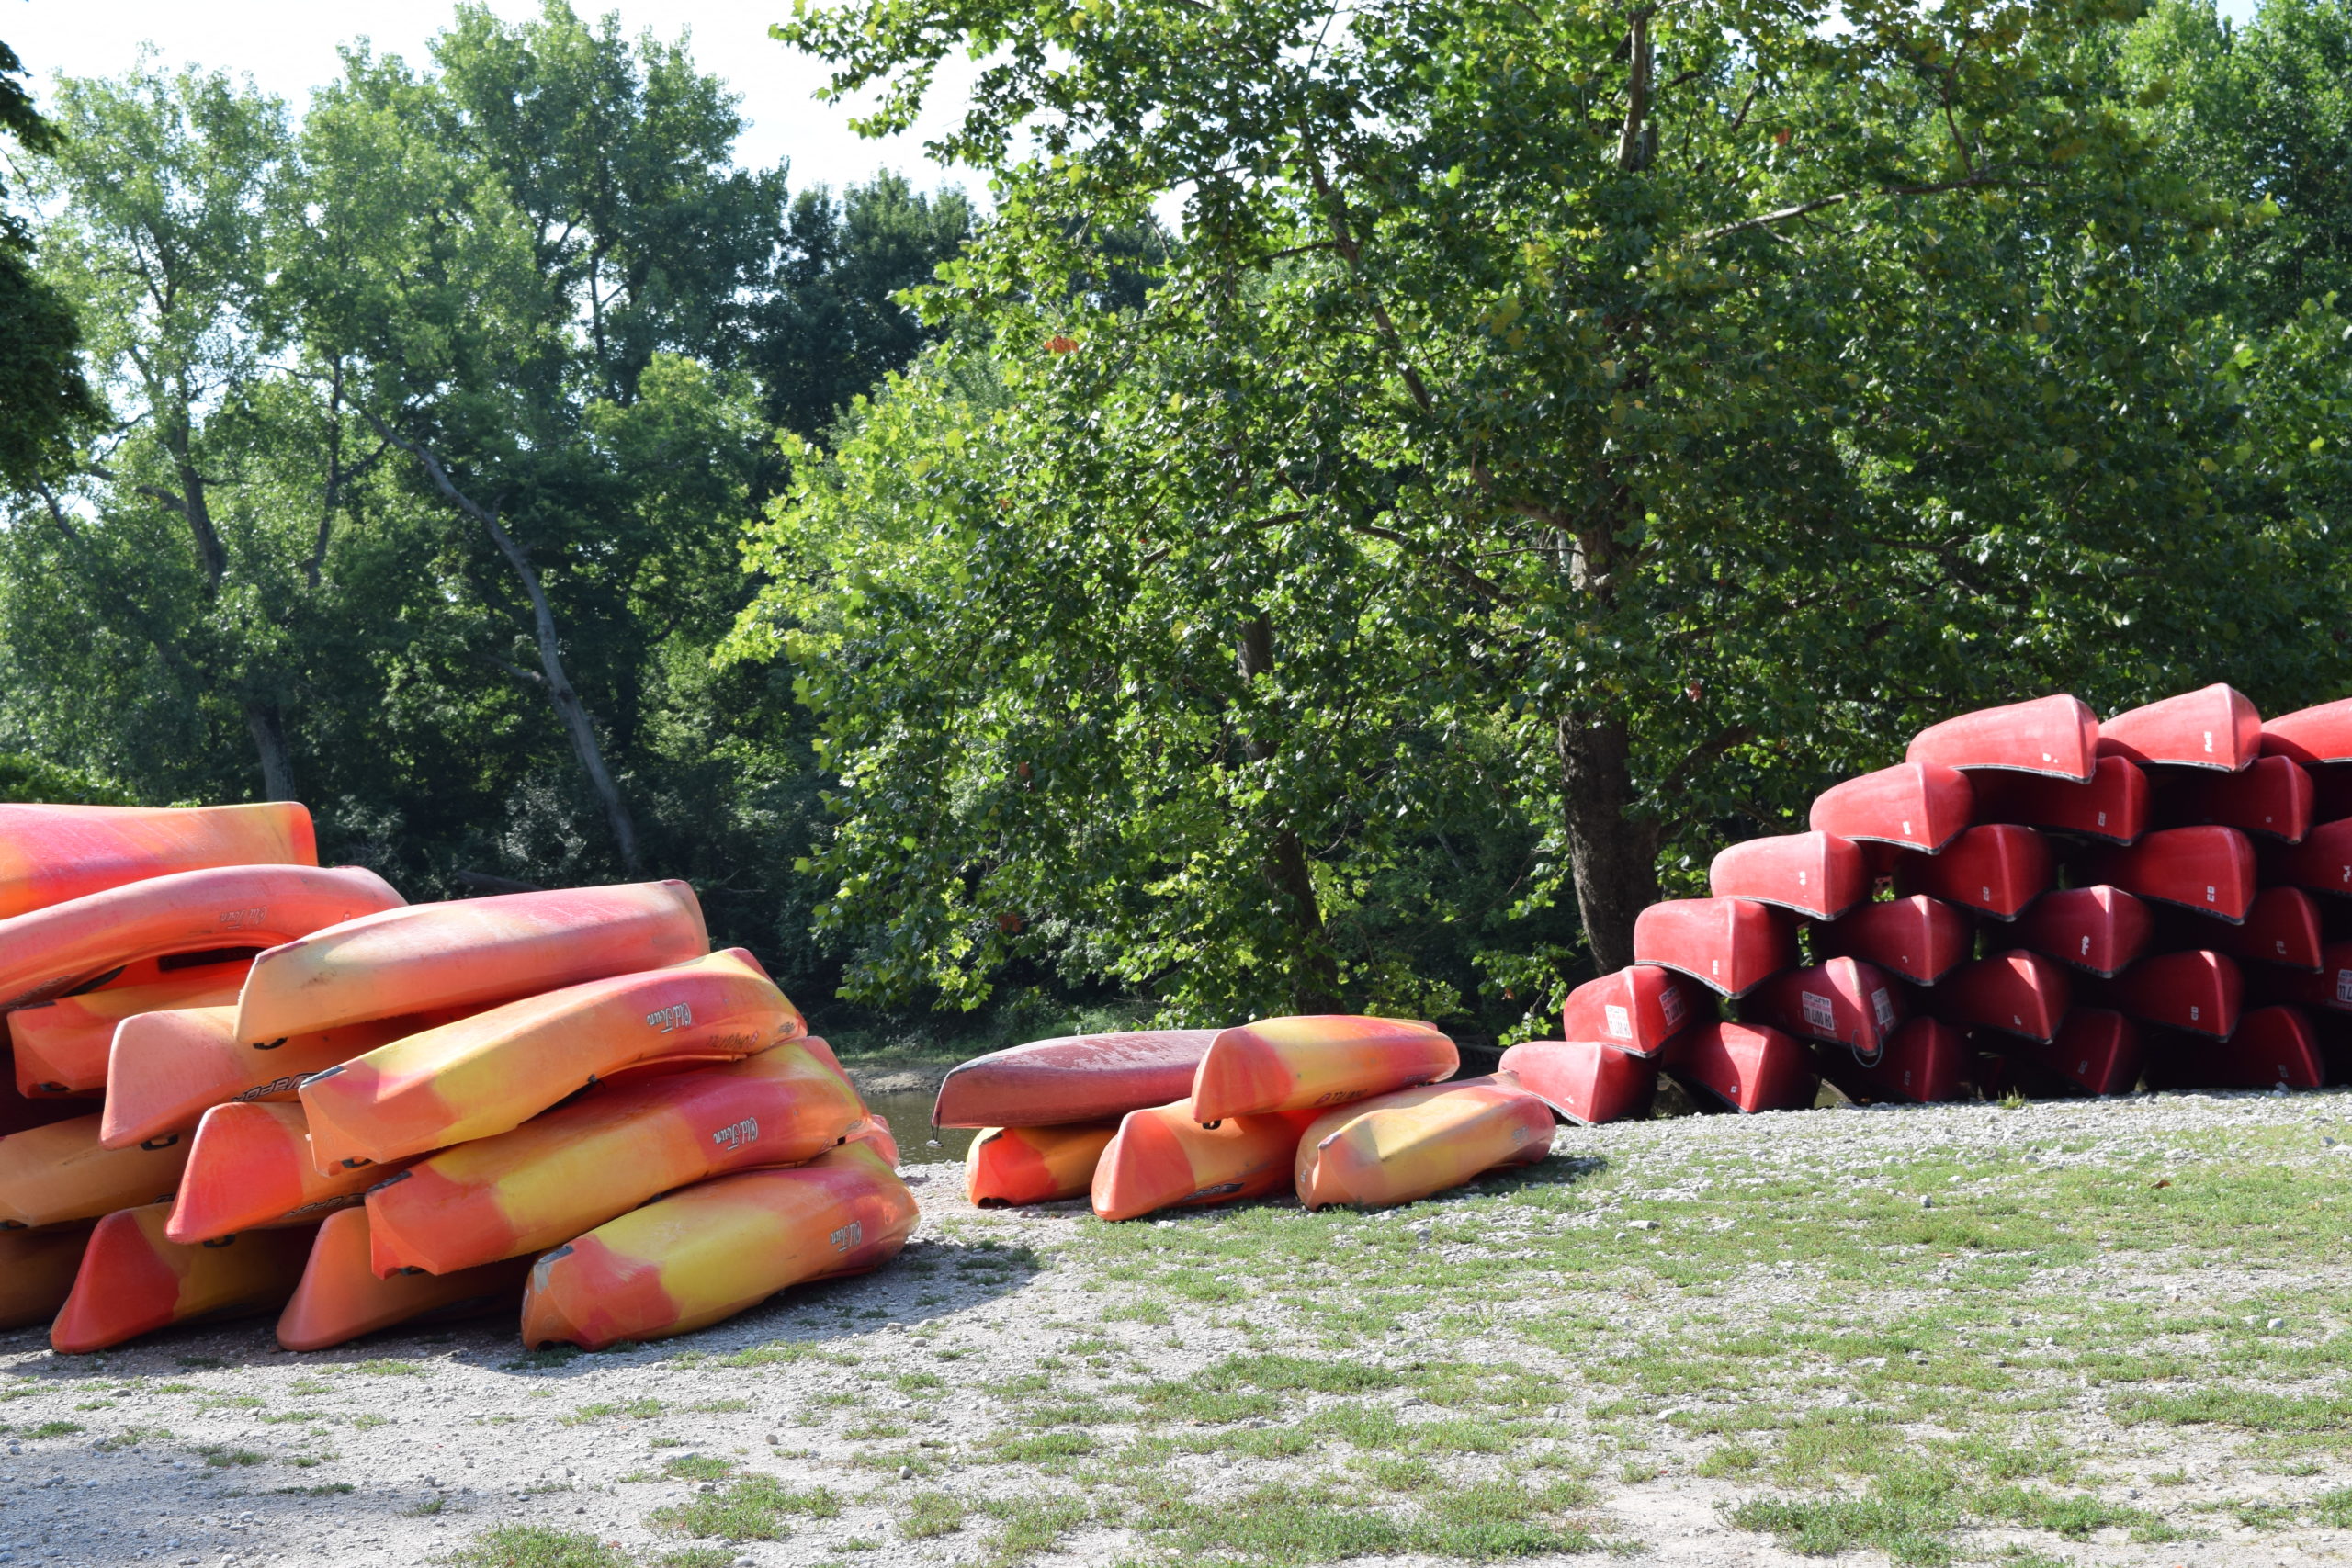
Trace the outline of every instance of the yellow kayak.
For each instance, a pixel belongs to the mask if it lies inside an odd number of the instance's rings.
[[[1549,1106],[1508,1074],[1410,1089],[1352,1103],[1321,1116],[1301,1135],[1294,1174],[1300,1201],[1310,1210],[1339,1202],[1379,1207],[1408,1202],[1458,1186],[1498,1166],[1540,1162],[1550,1151],[1555,1120]]]
[[[365,1208],[347,1208],[330,1214],[319,1227],[300,1281],[278,1319],[276,1335],[282,1348],[298,1351],[322,1350],[376,1331],[408,1323],[449,1321],[514,1308],[533,1261],[526,1257],[439,1276],[409,1269],[381,1280],[372,1271],[370,1239]]]
[[[1192,1101],[1129,1112],[1099,1158],[1091,1188],[1092,1212],[1104,1220],[1127,1220],[1165,1208],[1238,1201],[1287,1189],[1292,1178],[1292,1164],[1301,1132],[1315,1119],[1315,1111],[1295,1111],[1225,1117],[1213,1126],[1204,1126]]]
[[[0,1332],[51,1323],[69,1294],[91,1234],[92,1224],[85,1223],[42,1230],[0,1232]]]
[[[233,1004],[251,959],[245,956],[231,962],[193,966],[137,984],[119,984],[6,1013],[7,1031],[14,1044],[17,1089],[27,1095],[102,1093],[107,1085],[111,1044],[119,1023],[127,1018],[175,1009]]]
[[[969,1201],[982,1208],[1044,1202],[1089,1194],[1102,1154],[1118,1130],[1117,1122],[1102,1122],[1071,1125],[980,1129],[967,1151],[966,1191]]]
[[[303,1111],[298,1104],[246,1102],[220,1105],[206,1111],[195,1134],[166,1230],[169,1240],[194,1245],[247,1230],[316,1223],[334,1211],[361,1204],[368,1188],[396,1173],[402,1165],[338,1167],[326,1175],[316,1169]]]
[[[132,1147],[109,1151],[99,1142],[99,1115],[90,1114],[0,1137],[0,1230],[40,1227],[95,1218],[119,1210],[171,1199],[188,1157],[188,1139],[169,1134]]]
[[[1459,1067],[1459,1055],[1451,1039],[1428,1023],[1341,1014],[1268,1019],[1217,1032],[1197,1067],[1190,1101],[1198,1120],[1206,1124],[1234,1116],[1317,1109],[1448,1077]]]
[[[168,1211],[161,1204],[116,1211],[97,1222],[71,1292],[51,1326],[51,1343],[58,1353],[91,1353],[177,1323],[271,1311],[287,1300],[300,1280],[312,1241],[308,1228],[252,1232],[194,1247],[172,1243],[164,1233]]]

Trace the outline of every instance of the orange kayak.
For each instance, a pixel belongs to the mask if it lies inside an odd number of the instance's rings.
[[[1310,1110],[1226,1117],[1214,1125],[1203,1125],[1191,1100],[1129,1112],[1099,1158],[1090,1191],[1093,1212],[1103,1220],[1129,1219],[1171,1206],[1191,1206],[1259,1197],[1288,1189],[1294,1179],[1293,1163],[1300,1135],[1320,1112]]]
[[[1550,1153],[1555,1121],[1549,1106],[1507,1074],[1395,1091],[1327,1112],[1304,1131],[1295,1156],[1295,1179],[1300,1202],[1311,1210],[1338,1202],[1375,1207],[1405,1203],[1454,1188],[1498,1166],[1539,1163]]]
[[[387,1160],[501,1134],[583,1088],[632,1066],[670,1058],[733,1059],[754,1054],[806,1033],[805,1021],[748,953],[739,947],[668,967],[582,983],[513,1002],[390,1043],[308,1079],[300,1090],[318,1156],[323,1160]]]
[[[61,994],[131,960],[179,953],[271,946],[371,912],[396,909],[404,902],[379,875],[357,866],[329,869],[289,865],[241,865],[176,873],[98,892],[0,920],[0,1009],[23,1007]]]
[[[675,880],[509,895],[418,906],[345,922],[268,951],[256,962],[240,998],[239,1039],[260,1049],[274,1041],[353,1022],[439,1009],[484,1007],[590,980],[682,963],[709,950],[703,918],[691,886]]]
[[[17,1091],[14,1079],[13,1049],[0,1037],[0,1137],[88,1114],[91,1102],[85,1097],[26,1096]]]
[[[202,964],[173,972],[146,984],[109,986],[7,1013],[7,1028],[15,1047],[17,1088],[25,1094],[74,1094],[103,1091],[107,1084],[109,1053],[118,1024],[129,1017],[177,1009],[233,1003],[251,958],[248,953],[228,963]]]
[[[91,1224],[85,1224],[38,1231],[0,1232],[0,1331],[19,1329],[51,1322],[68,1296],[91,1234]]]
[[[51,1326],[51,1344],[61,1354],[97,1351],[160,1328],[200,1319],[243,1315],[273,1310],[286,1300],[300,1280],[312,1240],[309,1228],[253,1232],[194,1247],[172,1243],[164,1234],[167,1208],[154,1203],[108,1213],[95,1227],[70,1293]]]
[[[231,1103],[207,1110],[195,1134],[165,1232],[170,1240],[187,1246],[247,1230],[317,1222],[325,1214],[362,1203],[367,1189],[400,1168],[364,1164],[321,1174],[314,1165],[302,1107],[285,1103]]]
[[[1201,1060],[1193,1079],[1190,1103],[1201,1122],[1211,1123],[1234,1116],[1322,1108],[1446,1077],[1459,1068],[1459,1054],[1451,1039],[1424,1021],[1344,1015],[1272,1018],[1218,1032]]]
[[[272,864],[316,865],[315,836],[308,809],[298,803],[277,802],[195,808],[152,808],[0,803],[0,919],[10,918],[119,886],[172,874],[217,867]]]
[[[916,1201],[903,1182],[870,1147],[850,1145],[795,1168],[750,1169],[686,1189],[620,1216],[540,1258],[532,1269],[522,1309],[522,1337],[528,1348],[568,1342],[594,1350],[617,1342],[671,1337],[722,1321],[795,1284],[871,1270],[899,1254],[918,1218]]]
[[[1118,1123],[1105,1122],[1066,1126],[982,1129],[972,1142],[967,1156],[966,1189],[968,1200],[978,1207],[996,1207],[1037,1203],[1088,1194],[1102,1154],[1118,1130]]]
[[[933,1125],[945,1127],[1033,1127],[1115,1120],[1127,1111],[1171,1102],[1190,1093],[1200,1061],[1219,1032],[1213,1030],[1165,1030],[1069,1036],[1036,1041],[982,1055],[956,1066],[943,1081],[932,1115]]]
[[[442,1276],[407,1269],[383,1280],[373,1273],[368,1225],[365,1208],[347,1208],[330,1214],[318,1229],[300,1279],[278,1320],[276,1336],[281,1348],[300,1352],[322,1349],[403,1323],[449,1321],[509,1309],[518,1298],[533,1261],[520,1257]]]
[[[789,1043],[731,1064],[604,1087],[507,1133],[446,1150],[377,1185],[367,1196],[379,1274],[409,1265],[443,1274],[558,1245],[671,1190],[750,1167],[805,1161],[839,1143],[866,1115],[854,1092],[806,1051]]]
[[[108,1150],[98,1142],[99,1115],[90,1114],[0,1137],[0,1230],[40,1227],[97,1217],[116,1210],[162,1201],[173,1197],[188,1156],[188,1139],[174,1133],[123,1150]]]
[[[843,1145],[862,1144],[871,1148],[888,1164],[895,1168],[899,1164],[899,1151],[894,1136],[888,1124],[881,1117],[869,1113],[852,1127],[842,1140]]]

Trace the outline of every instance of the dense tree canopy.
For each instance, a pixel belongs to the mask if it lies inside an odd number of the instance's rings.
[[[35,270],[33,241],[24,218],[9,205],[7,186],[0,181],[0,486],[29,481],[62,459],[72,436],[94,416],[96,409],[77,361],[78,330],[70,308]],[[26,153],[55,152],[60,140],[53,125],[38,111],[18,78],[26,72],[22,62],[5,42],[0,42],[0,134]]]

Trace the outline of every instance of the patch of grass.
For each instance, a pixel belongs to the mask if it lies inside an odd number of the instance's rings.
[[[436,1495],[401,1510],[405,1515],[411,1517],[432,1517],[440,1515],[447,1510],[448,1504],[446,1496]]]
[[[349,1483],[334,1483],[310,1485],[272,1488],[273,1495],[303,1496],[347,1495],[356,1492],[356,1486]]]
[[[1082,1431],[1053,1431],[1039,1433],[997,1433],[987,1441],[988,1456],[998,1462],[1040,1464],[1084,1458],[1095,1452],[1100,1445],[1092,1435]]]
[[[967,1508],[965,1502],[952,1494],[934,1491],[914,1493],[904,1500],[904,1515],[898,1523],[898,1531],[904,1538],[911,1540],[930,1539],[957,1531],[963,1528]]]
[[[724,1398],[688,1404],[685,1408],[690,1411],[699,1413],[738,1413],[749,1411],[752,1407],[751,1401],[740,1398]]]
[[[208,1466],[214,1468],[237,1468],[257,1466],[266,1462],[266,1456],[253,1450],[223,1445],[205,1445],[195,1448],[192,1451],[203,1457]]]
[[[560,1418],[560,1424],[570,1426],[590,1424],[610,1416],[625,1416],[634,1419],[651,1419],[664,1414],[668,1407],[664,1402],[650,1396],[625,1402],[596,1402],[579,1406],[569,1415]]]
[[[1557,1517],[1567,1501],[1504,1482],[1490,1482],[1435,1492],[1418,1512],[1402,1519],[1357,1506],[1335,1488],[1277,1484],[1256,1487],[1238,1496],[1198,1502],[1187,1497],[1163,1497],[1145,1504],[1140,1528],[1187,1560],[1238,1561],[1253,1563],[1306,1564],[1415,1552],[1474,1562],[1598,1551],[1601,1543],[1577,1523]]]
[[[70,1420],[53,1419],[27,1428],[23,1435],[34,1438],[51,1438],[76,1435],[85,1429],[80,1424]]]
[[[2352,1529],[2352,1487],[2343,1487],[2323,1494],[2313,1499],[2311,1507],[2314,1522],[2322,1527],[2335,1529]]]
[[[486,1531],[466,1546],[433,1561],[455,1568],[635,1568],[627,1551],[587,1532],[535,1526],[507,1526]]]
[[[836,1517],[842,1509],[839,1498],[827,1487],[796,1491],[771,1476],[756,1475],[738,1480],[720,1492],[698,1495],[684,1503],[655,1510],[649,1519],[656,1528],[700,1539],[736,1540],[785,1539],[790,1532],[785,1519],[791,1516],[821,1518]]]
[[[376,1359],[352,1364],[345,1370],[365,1375],[380,1376],[424,1377],[430,1375],[430,1369],[423,1364],[408,1360]]]
[[[997,1529],[986,1540],[980,1562],[987,1568],[1016,1568],[1035,1556],[1056,1549],[1065,1536],[1089,1521],[1093,1511],[1084,1501],[1064,1498],[1031,1499],[986,1503],[985,1510],[999,1522]]]
[[[171,1440],[174,1435],[164,1427],[133,1426],[99,1440],[92,1446],[99,1451],[118,1451],[137,1447],[143,1442]]]
[[[734,1553],[727,1549],[709,1547],[688,1547],[666,1551],[654,1560],[659,1568],[729,1568],[736,1559]]]
[[[305,1376],[296,1380],[288,1387],[289,1392],[298,1396],[320,1394],[334,1392],[334,1385],[320,1378]],[[175,1391],[168,1387],[156,1392],[170,1392]],[[181,1388],[190,1387],[194,1385],[177,1385]]]
[[[688,1454],[673,1457],[664,1461],[663,1470],[670,1478],[691,1481],[715,1481],[726,1479],[738,1468],[734,1461],[717,1456],[702,1454]]]

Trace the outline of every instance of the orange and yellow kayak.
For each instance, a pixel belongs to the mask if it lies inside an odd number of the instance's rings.
[[[410,1266],[443,1274],[560,1244],[670,1190],[750,1167],[806,1161],[841,1141],[866,1115],[854,1090],[806,1051],[789,1043],[731,1064],[604,1087],[509,1132],[443,1151],[374,1187],[367,1195],[378,1273]]]
[[[308,1228],[247,1233],[193,1247],[172,1243],[164,1233],[168,1212],[164,1205],[147,1205],[107,1213],[95,1227],[70,1293],[51,1325],[51,1344],[59,1354],[97,1351],[160,1328],[200,1319],[243,1315],[274,1310],[288,1298],[300,1280],[312,1239]]]
[[[966,1189],[968,1201],[983,1208],[1045,1202],[1088,1194],[1102,1154],[1118,1130],[1117,1122],[1102,1122],[1064,1126],[982,1129],[973,1140],[967,1156]]]
[[[276,1337],[282,1348],[299,1352],[323,1349],[403,1323],[447,1321],[510,1309],[518,1298],[533,1260],[523,1257],[437,1277],[412,1269],[380,1280],[374,1273],[366,1209],[347,1208],[330,1214],[319,1227],[300,1279],[278,1320]]]
[[[18,1329],[50,1322],[68,1297],[92,1231],[89,1223],[37,1231],[0,1232],[0,1331]]]
[[[1104,1220],[1127,1220],[1165,1208],[1238,1201],[1287,1190],[1293,1179],[1293,1162],[1301,1133],[1320,1114],[1313,1110],[1223,1117],[1216,1125],[1203,1125],[1194,1104],[1189,1100],[1128,1113],[1098,1160],[1091,1189],[1092,1212]]]
[[[387,1160],[504,1133],[562,1099],[616,1072],[654,1060],[740,1058],[806,1034],[805,1021],[749,953],[739,947],[662,969],[591,981],[512,1002],[389,1043],[308,1079],[300,1091],[318,1155],[323,1160]]]
[[[240,997],[238,1038],[252,1047],[358,1021],[447,1008],[481,1008],[583,982],[685,962],[709,950],[703,918],[691,886],[676,880],[499,896],[417,906],[338,924],[271,950],[257,959]]]
[[[842,1140],[843,1145],[864,1145],[871,1148],[888,1164],[895,1168],[899,1164],[899,1151],[894,1136],[887,1122],[877,1115],[868,1113],[852,1127]]]
[[[34,804],[0,804],[0,920],[135,882],[182,872],[218,867],[273,864],[316,865],[315,835],[308,809],[296,802],[270,803],[191,808],[150,808]]]
[[[113,1211],[170,1200],[176,1188],[188,1156],[188,1139],[171,1134],[126,1149],[109,1151],[99,1143],[99,1115],[90,1114],[0,1137],[0,1230],[34,1228],[99,1217]]]
[[[1295,1179],[1300,1201],[1310,1210],[1340,1202],[1374,1207],[1409,1202],[1457,1186],[1497,1166],[1538,1163],[1550,1153],[1555,1119],[1549,1106],[1507,1074],[1410,1089],[1348,1105],[1322,1115],[1302,1134],[1295,1158]]]
[[[1326,1108],[1350,1100],[1447,1077],[1459,1067],[1459,1054],[1451,1039],[1424,1021],[1343,1015],[1324,1015],[1270,1019],[1219,1032],[1202,1056],[1189,1100],[1200,1122],[1209,1124],[1234,1116]]]
[[[27,1095],[103,1093],[107,1084],[110,1048],[119,1024],[127,1018],[170,1010],[233,1003],[252,955],[244,954],[231,962],[190,966],[138,985],[114,985],[7,1013],[7,1029],[14,1044],[17,1089]]]
[[[355,866],[329,869],[289,865],[240,865],[176,873],[111,888],[0,920],[0,1008],[20,1008],[63,993],[134,960],[182,953],[271,946],[368,913],[399,908],[402,898],[373,873]]]
[[[872,1270],[898,1254],[917,1221],[917,1206],[907,1187],[870,1147],[852,1145],[795,1168],[750,1169],[686,1189],[616,1218],[539,1258],[531,1272],[522,1309],[522,1335],[526,1347],[569,1342],[594,1350],[619,1341],[667,1337],[722,1321],[797,1283]]]
[[[186,1246],[243,1231],[316,1222],[328,1213],[362,1203],[367,1190],[401,1168],[361,1163],[322,1174],[314,1165],[305,1117],[299,1104],[246,1102],[220,1105],[206,1111],[193,1137],[166,1230],[169,1239]]]

